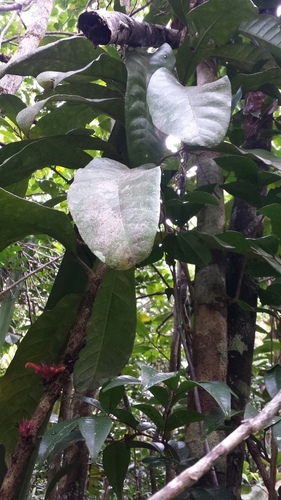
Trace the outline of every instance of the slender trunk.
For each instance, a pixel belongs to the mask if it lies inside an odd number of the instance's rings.
[[[51,12],[54,4],[54,0],[37,0],[37,1],[34,7],[30,12],[32,13],[32,18],[24,36],[21,40],[18,48],[8,63],[11,63],[30,53],[38,47],[40,41],[45,35]],[[15,94],[21,84],[23,77],[14,75],[5,75],[0,81],[0,93],[4,93]]]

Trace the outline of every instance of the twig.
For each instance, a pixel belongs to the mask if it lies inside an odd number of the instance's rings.
[[[255,435],[256,434],[265,427],[269,425],[270,420],[274,417],[281,408],[281,390],[278,393],[255,418],[244,420],[239,427],[229,435],[219,444],[215,447],[205,456],[194,465],[184,471],[161,490],[151,497],[150,500],[171,500],[175,498],[187,488],[195,484],[205,473],[209,471],[214,464],[218,459],[227,455],[251,434]]]
[[[157,268],[154,264],[151,264],[151,266],[161,279],[167,287],[167,288],[171,288],[171,287],[168,282],[162,274]]]
[[[259,451],[251,438],[248,438],[246,441],[247,446],[250,453],[260,473],[264,483],[268,491],[269,491],[270,485],[270,477],[267,470],[266,469],[264,463],[260,454]]]
[[[24,275],[23,277],[16,281],[11,285],[4,289],[0,294],[0,300],[3,300],[4,294],[12,289],[22,282],[25,281],[31,276],[37,273],[43,269],[49,266],[49,265],[63,257],[63,254],[60,255],[50,260],[45,264],[42,265],[36,269]]]
[[[7,24],[3,29],[0,35],[0,49],[3,41],[3,38],[5,34],[8,30],[13,22],[16,16],[16,12],[13,12],[10,19]],[[0,8],[1,10],[1,6]],[[17,39],[17,36],[16,37]]]
[[[235,295],[230,301],[230,304],[232,304],[236,302],[239,299],[242,282],[244,276],[247,259],[248,258],[244,257],[243,260],[241,267],[238,281],[236,290]]]

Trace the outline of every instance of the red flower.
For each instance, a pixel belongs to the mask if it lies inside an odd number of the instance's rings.
[[[41,365],[39,365],[32,363],[28,362],[25,366],[27,368],[33,368],[36,373],[43,378],[48,381],[53,378],[53,377],[59,373],[63,372],[65,369],[65,367],[56,365],[55,364],[49,365],[41,361]]]
[[[21,424],[17,427],[19,427],[20,436],[23,438],[28,438],[32,437],[34,430],[35,432],[36,427],[36,423],[31,420],[32,421],[29,421],[25,419],[23,419],[22,424]]]

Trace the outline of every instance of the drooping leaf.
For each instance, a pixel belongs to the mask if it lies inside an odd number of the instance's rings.
[[[193,422],[198,422],[204,420],[204,415],[196,411],[192,410],[176,408],[171,415],[170,414],[167,420],[166,427],[166,431],[171,431],[180,427],[184,426]]]
[[[23,141],[11,143],[0,150],[0,183],[1,187],[9,186],[10,184],[15,183],[27,178],[35,171],[46,166],[57,165],[75,169],[83,167],[93,158],[82,149],[93,150],[100,150],[109,152],[113,149],[104,141],[95,137],[88,137],[82,134],[80,135],[70,133],[62,136],[51,136],[39,139],[28,141]]]
[[[165,421],[163,417],[157,409],[153,406],[145,403],[140,403],[142,404],[138,404],[134,405],[134,408],[136,408],[144,413],[155,425],[160,431],[163,431],[165,427]]]
[[[40,444],[39,453],[39,459],[42,464],[52,452],[57,444],[71,432],[78,424],[79,418],[74,418],[74,419],[62,421],[54,425],[44,433],[43,437]]]
[[[172,71],[175,63],[175,59],[171,47],[167,44],[163,44],[155,53],[150,54],[143,50],[126,51],[126,64],[128,75],[127,85],[125,99],[125,108],[126,132],[129,158],[131,167],[135,167],[152,162],[158,165],[165,149],[165,137],[154,126],[151,119],[146,98],[148,82],[152,74],[160,67],[164,66]]]
[[[252,44],[240,43],[230,43],[214,49],[212,55],[218,57],[222,62],[230,64],[243,70],[250,73],[255,64],[260,61],[267,65],[274,66],[274,60],[269,53],[262,48]]]
[[[66,39],[61,39],[45,45],[30,53],[2,67],[0,74],[1,78],[6,74],[15,74],[25,76],[30,75],[35,77],[43,71],[66,71],[79,69],[87,65],[93,60],[94,56],[98,57],[104,50],[100,47],[93,53],[93,46],[86,38],[77,36]]]
[[[23,199],[13,195],[0,188],[0,252],[11,243],[21,239],[30,234],[36,234],[45,233],[61,242],[65,247],[72,251],[75,251],[76,245],[76,236],[69,218],[63,213]]]
[[[107,391],[107,386],[108,388],[109,384],[107,381],[102,387],[99,394],[99,400],[103,407],[107,413],[110,413],[114,411],[124,395],[124,385],[120,385],[110,388]]]
[[[19,296],[21,289],[21,284],[13,287],[13,289],[5,293],[4,293],[3,297],[1,301],[0,310],[0,351],[1,351],[13,317],[14,312],[15,304]],[[15,282],[23,276],[23,272],[11,270],[10,272],[10,276],[9,280],[11,283]]]
[[[126,384],[133,385],[137,384],[141,384],[141,380],[135,377],[134,377],[127,375],[124,375],[117,377],[106,386],[103,390],[106,391],[112,388],[116,387],[123,386]]]
[[[281,61],[281,41],[280,24],[279,19],[269,15],[264,14],[256,16],[252,19],[241,22],[238,32],[249,38],[256,44],[260,46],[273,55],[276,59],[279,64]]]
[[[94,389],[98,387],[105,381],[117,375],[123,368],[130,357],[133,346],[135,336],[136,320],[134,278],[134,270],[120,272],[109,269],[106,274],[101,287],[94,304],[92,315],[87,327],[87,345],[81,350],[79,358],[75,365],[74,378],[76,390],[80,392],[87,389]]]
[[[122,500],[123,496],[123,485],[126,475],[127,471],[130,461],[130,450],[127,445],[123,442],[116,442],[109,445],[104,449],[103,454],[103,467],[109,483],[112,487],[117,496],[118,500]]]
[[[43,391],[43,387],[38,375],[25,368],[26,362],[40,363],[43,361],[48,364],[57,363],[64,349],[70,329],[76,317],[81,297],[76,295],[70,295],[63,298],[54,309],[43,313],[31,327],[20,344],[16,353],[4,376],[0,377],[0,442],[5,445],[8,454],[12,451],[18,438],[18,431],[16,424],[21,423],[23,418],[30,420]]]
[[[190,0],[169,0],[169,3],[173,9],[176,15],[180,20],[182,24],[186,25],[187,24],[186,19],[186,17],[190,9]]]
[[[205,440],[211,432],[215,431],[218,427],[224,424],[225,418],[225,414],[222,410],[222,409],[218,407],[211,410],[209,414],[205,416],[203,423],[201,440]]]
[[[265,382],[266,388],[269,394],[273,399],[281,389],[281,368],[279,364],[278,364],[266,371],[265,376]]]
[[[150,112],[153,122],[158,129],[167,134],[174,135],[190,146],[200,146],[209,147],[217,145],[223,140],[229,124],[231,108],[231,89],[228,77],[224,77],[214,82],[202,86],[190,87],[183,87],[169,71],[165,68],[159,68],[152,76],[148,86],[147,99]]]
[[[45,106],[51,101],[63,101],[75,103],[82,103],[96,110],[97,114],[107,114],[113,118],[123,121],[123,108],[121,99],[116,98],[94,99],[90,99],[79,96],[64,94],[55,94],[49,97],[23,109],[17,116],[17,123],[27,137],[29,134],[29,130],[37,115],[42,109]]]
[[[92,417],[83,417],[78,420],[79,429],[85,440],[88,448],[91,459],[94,461],[96,460],[104,442],[110,431],[112,425],[112,421],[108,416],[104,415],[96,415]]]
[[[233,37],[240,23],[245,19],[250,19],[257,14],[257,10],[250,0],[238,0],[234,3],[230,0],[209,0],[209,1],[189,11],[186,16],[186,20],[188,25],[189,35],[179,49],[177,57],[177,69],[180,81],[185,84],[191,76],[199,62],[206,60],[212,53],[215,48],[225,44]]]
[[[217,402],[227,418],[230,418],[231,414],[231,394],[234,394],[230,389],[225,383],[217,381],[212,381],[210,382],[201,382],[199,385],[205,389]]]
[[[78,171],[68,193],[68,201],[72,215],[84,240],[95,255],[101,260],[114,269],[126,270],[145,259],[151,251],[158,225],[160,210],[160,168],[150,164],[133,169],[129,169],[124,165],[118,162],[104,158],[96,158],[84,168]]]
[[[132,413],[127,410],[118,408],[118,409],[113,410],[111,413],[113,415],[120,421],[124,423],[128,426],[134,429],[135,429],[138,427],[139,423],[139,421],[135,419],[135,418]]]
[[[1,94],[0,97],[0,104],[1,114],[2,114],[6,116],[15,124],[16,124],[16,117],[18,113],[26,107],[26,106],[20,98],[14,95],[8,94]]]
[[[177,372],[159,372],[155,370],[151,367],[150,366],[142,365],[141,368],[141,382],[143,386],[143,389],[146,390],[154,385],[169,379],[175,376]]]

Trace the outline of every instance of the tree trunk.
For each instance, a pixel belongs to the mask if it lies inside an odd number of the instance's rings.
[[[24,36],[21,41],[17,50],[9,61],[11,63],[30,53],[37,48],[41,40],[45,35],[51,12],[54,4],[54,0],[37,0],[37,1],[34,7],[30,12],[32,12],[32,18]],[[0,81],[0,93],[15,94],[21,84],[23,77],[14,75],[5,75]]]

